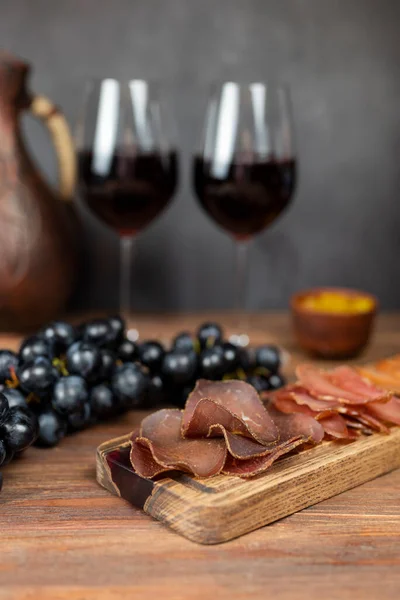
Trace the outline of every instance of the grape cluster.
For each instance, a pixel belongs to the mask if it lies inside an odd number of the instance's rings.
[[[6,463],[32,443],[42,447],[56,446],[66,434],[80,430],[101,420],[106,420],[134,408],[152,408],[161,404],[173,404],[179,407],[183,406],[197,379],[201,377],[211,380],[238,378],[248,381],[260,392],[278,388],[285,383],[280,373],[281,359],[279,350],[273,346],[243,349],[224,341],[221,327],[215,323],[204,323],[195,334],[184,332],[175,337],[169,350],[156,340],[134,343],[127,338],[123,319],[116,317],[92,320],[76,327],[61,321],[50,323],[35,335],[24,340],[18,353],[0,349],[0,466]]]

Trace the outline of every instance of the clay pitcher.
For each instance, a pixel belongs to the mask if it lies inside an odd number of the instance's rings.
[[[21,330],[37,327],[58,315],[63,309],[72,290],[75,268],[75,249],[74,230],[77,224],[71,202],[76,178],[76,166],[74,148],[68,125],[59,109],[47,98],[30,93],[27,88],[29,65],[6,53],[0,51],[0,330]],[[59,191],[52,190],[38,171],[27,152],[21,132],[20,116],[24,110],[29,110],[48,127],[57,154],[59,170]]]

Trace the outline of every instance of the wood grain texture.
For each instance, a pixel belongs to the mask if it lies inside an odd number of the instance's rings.
[[[216,598],[239,600],[252,598],[303,599],[320,596],[326,599],[391,599],[397,597],[400,587],[400,469],[221,546],[200,546],[170,532],[161,524],[100,487],[95,481],[95,449],[100,443],[128,432],[144,417],[138,411],[107,425],[100,425],[66,440],[54,450],[30,449],[25,456],[4,469],[5,484],[0,496],[0,600],[66,599],[81,600],[127,599],[156,596],[168,600]],[[305,357],[294,348],[288,317],[280,314],[252,315],[254,341],[269,341],[282,343],[297,361]],[[380,316],[372,343],[360,361],[373,360],[400,351],[400,314]],[[150,315],[140,319],[143,336],[168,338],[182,328],[194,328],[205,315],[175,317]],[[16,346],[18,338],[2,338],[1,346]]]
[[[124,491],[113,477],[107,462],[107,454],[115,450],[130,448],[130,434],[100,445],[97,452],[96,473],[98,482],[111,492],[131,501],[134,506],[143,507],[144,512],[157,519],[176,532],[193,541],[203,544],[216,544],[227,541],[271,523],[400,467],[400,427],[393,427],[390,435],[375,434],[349,443],[327,441],[315,447],[279,460],[264,474],[249,480],[245,480],[232,476],[220,475],[207,479],[200,479],[185,475],[175,475],[150,482],[132,472],[129,484],[129,495],[124,495]],[[127,470],[123,468],[120,472],[126,474]]]

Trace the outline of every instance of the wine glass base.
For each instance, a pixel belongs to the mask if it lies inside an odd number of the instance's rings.
[[[231,343],[236,346],[243,347],[245,347],[249,345],[250,340],[248,335],[246,334],[234,334],[229,337],[230,344]]]
[[[132,342],[136,342],[139,338],[139,333],[137,329],[133,328],[129,328],[126,333],[126,338]]]

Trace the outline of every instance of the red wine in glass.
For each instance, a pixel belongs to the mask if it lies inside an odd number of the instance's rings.
[[[130,277],[132,262],[132,251],[138,233],[143,231],[165,208],[172,198],[177,184],[178,161],[169,93],[163,85],[139,79],[120,81],[110,78],[89,81],[87,88],[81,114],[76,127],[76,141],[78,152],[78,171],[81,197],[88,208],[103,222],[119,234],[121,251],[120,260],[120,311],[128,323],[128,337],[133,340],[139,336],[137,328],[129,327],[130,315]]]
[[[283,212],[290,202],[294,192],[296,176],[296,164],[294,148],[290,95],[288,88],[279,84],[258,82],[249,83],[228,81],[210,87],[205,116],[202,138],[193,160],[193,181],[196,194],[202,207],[213,220],[233,237],[236,248],[236,281],[235,306],[238,313],[243,311],[245,304],[248,242],[257,234],[263,231]],[[230,339],[236,343],[246,345],[250,340],[242,324],[238,324],[237,331]]]
[[[83,200],[94,213],[107,225],[117,231],[121,236],[134,235],[146,227],[166,206],[174,194],[177,183],[177,151],[171,151],[163,155],[156,153],[147,153],[131,154],[120,152],[114,154],[107,172],[100,174],[96,173],[96,163],[92,151],[85,150],[78,153],[78,160],[79,178]]]
[[[213,172],[213,163],[197,155],[194,159],[194,185],[197,196],[202,207],[221,227],[229,232],[238,240],[245,240],[262,231],[272,223],[284,210],[290,202],[295,185],[296,171],[296,162],[293,158],[277,160],[273,158],[248,162],[232,161],[226,167],[224,177],[216,176]]]

